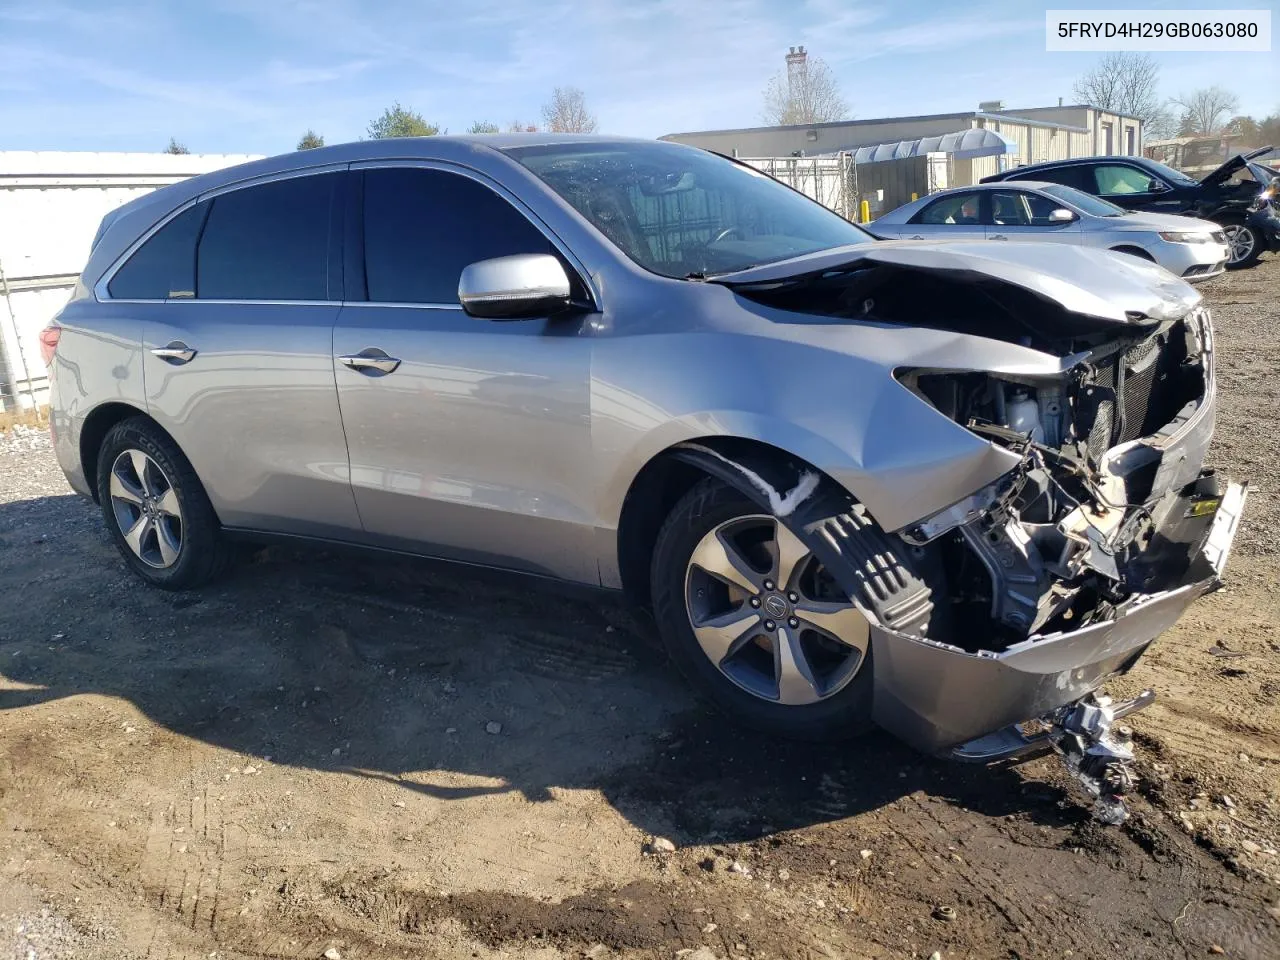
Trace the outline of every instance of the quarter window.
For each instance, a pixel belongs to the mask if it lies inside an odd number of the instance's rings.
[[[471,178],[438,170],[405,167],[364,171],[364,246],[368,300],[378,302],[456,304],[461,270],[477,261],[514,254],[554,252],[549,240],[523,215],[497,193]]]
[[[169,298],[189,298],[195,296],[196,243],[210,205],[202,203],[191,207],[174,217],[142,245],[114,275],[107,286],[111,298],[131,300],[161,300]]]
[[[200,299],[257,300],[329,300],[328,276],[331,212],[341,174],[331,173],[288,178],[230,192],[215,197],[199,243],[197,262],[197,294]]]

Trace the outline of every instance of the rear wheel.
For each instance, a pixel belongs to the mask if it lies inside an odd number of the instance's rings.
[[[774,734],[810,740],[846,739],[870,728],[871,684],[869,623],[800,540],[783,523],[719,480],[709,479],[698,484],[676,505],[660,532],[653,560],[654,610],[666,649],[685,676],[721,710],[747,725]]]
[[[173,441],[146,418],[133,418],[115,425],[104,438],[98,458],[98,492],[104,520],[115,544],[132,570],[149,583],[167,589],[182,589],[197,586],[224,572],[231,558],[231,547],[223,539],[215,513],[191,465]]]
[[[1242,220],[1234,220],[1221,223],[1230,249],[1227,269],[1240,269],[1252,266],[1257,262],[1262,252],[1261,239],[1255,229]]]

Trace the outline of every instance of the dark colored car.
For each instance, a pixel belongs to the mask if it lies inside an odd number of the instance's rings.
[[[1231,247],[1228,270],[1251,266],[1265,250],[1280,251],[1280,216],[1277,212],[1277,192],[1280,188],[1280,177],[1272,168],[1253,161],[1274,149],[1268,146],[1232,158],[1199,181],[1156,161],[1142,157],[1122,156],[1089,157],[1023,166],[984,178],[982,182],[1030,180],[1060,183],[1106,199],[1126,209],[1188,215],[1218,223],[1223,227]]]

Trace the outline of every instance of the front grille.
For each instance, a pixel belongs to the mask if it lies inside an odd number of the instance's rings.
[[[1087,445],[1090,455],[1096,460],[1110,447],[1152,434],[1172,420],[1185,401],[1186,385],[1181,369],[1186,353],[1182,325],[1174,326],[1124,350],[1116,352],[1098,362],[1084,388],[1101,388],[1108,397],[1115,391],[1116,400],[1104,399],[1099,403],[1087,433]]]

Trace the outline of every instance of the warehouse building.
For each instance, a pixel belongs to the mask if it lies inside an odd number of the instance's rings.
[[[1001,170],[1051,160],[1100,155],[1142,155],[1142,120],[1086,105],[1009,109],[1000,101],[983,102],[977,111],[799,125],[746,128],[669,134],[662,138],[743,159],[770,172],[783,168],[780,158],[849,157],[852,181],[840,205],[846,208],[867,200],[873,215],[890,210],[917,195],[948,187],[969,185]]]

